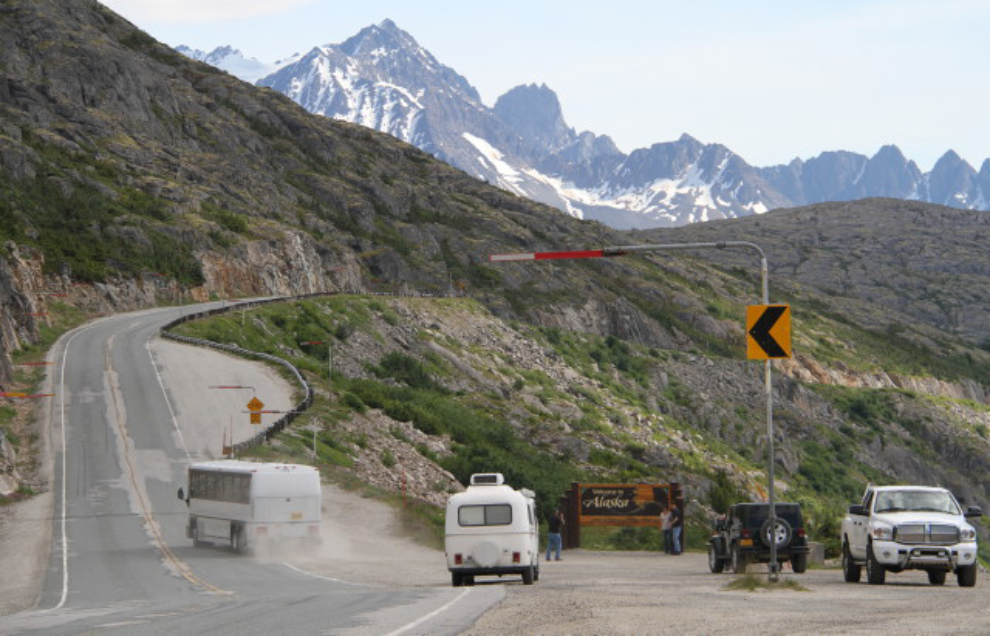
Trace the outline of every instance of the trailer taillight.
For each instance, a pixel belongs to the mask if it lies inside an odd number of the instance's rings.
[[[462,554],[458,553],[457,552],[454,556],[454,560],[455,564],[460,565],[461,565],[463,561]]]
[[[515,563],[520,563],[521,559],[521,557],[520,552],[513,552],[512,562]]]

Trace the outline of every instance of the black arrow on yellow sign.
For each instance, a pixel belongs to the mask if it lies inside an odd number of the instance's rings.
[[[786,305],[759,305],[747,307],[747,353],[749,359],[764,359],[791,358],[790,306]]]

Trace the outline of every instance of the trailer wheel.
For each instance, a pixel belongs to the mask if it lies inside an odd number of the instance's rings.
[[[464,582],[462,574],[453,570],[451,573],[452,585],[454,587],[459,587],[463,586]]]
[[[534,582],[534,569],[532,565],[523,570],[522,575],[522,580],[525,585],[532,585]]]

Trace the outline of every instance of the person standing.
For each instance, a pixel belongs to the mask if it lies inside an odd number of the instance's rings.
[[[664,554],[671,554],[673,545],[672,540],[671,527],[672,529],[671,519],[672,515],[668,507],[664,506],[660,514],[659,521],[663,539]]]
[[[551,553],[555,550],[556,561],[561,561],[562,535],[562,531],[564,524],[564,518],[559,508],[554,510],[548,522],[548,539],[546,557],[547,562],[551,560]]]
[[[680,508],[675,504],[671,513],[671,526],[672,548],[671,554],[678,555],[682,553],[681,541],[683,525],[683,513]]]

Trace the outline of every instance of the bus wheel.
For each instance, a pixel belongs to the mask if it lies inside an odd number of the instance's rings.
[[[245,553],[247,550],[247,544],[245,531],[242,526],[238,526],[233,530],[232,543],[232,547],[235,552],[241,554]]]

